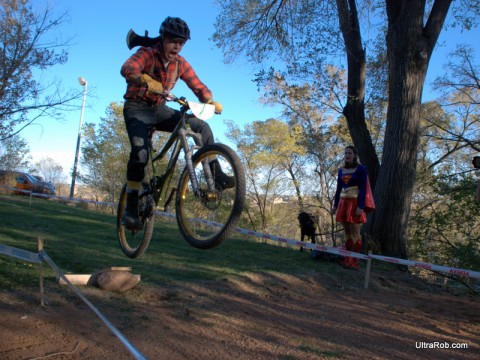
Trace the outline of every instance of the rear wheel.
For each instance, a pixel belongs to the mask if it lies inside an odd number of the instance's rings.
[[[144,253],[148,246],[152,237],[155,217],[155,205],[152,194],[148,194],[149,187],[146,183],[142,183],[142,189],[139,195],[139,214],[143,225],[142,229],[133,231],[128,229],[122,224],[122,220],[125,210],[127,198],[126,185],[123,186],[119,200],[117,214],[117,234],[120,246],[125,255],[131,258],[136,258]]]
[[[196,248],[207,249],[217,246],[227,238],[235,228],[243,209],[245,201],[246,182],[243,167],[236,153],[226,145],[220,144],[214,144],[203,147],[197,151],[192,158],[193,165],[198,183],[199,192],[195,194],[192,188],[190,175],[187,168],[183,171],[179,183],[176,200],[176,216],[179,229],[186,241]],[[209,188],[203,165],[209,166],[208,161],[215,157],[219,160],[222,172],[234,179],[233,187],[224,190],[220,184],[215,184],[215,188]]]

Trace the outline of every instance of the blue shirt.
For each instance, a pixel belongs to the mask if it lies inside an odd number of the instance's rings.
[[[337,185],[334,201],[334,208],[338,207],[340,196],[342,189],[346,189],[353,186],[357,186],[359,190],[359,193],[357,201],[357,208],[363,209],[365,205],[366,190],[367,176],[367,168],[363,165],[359,164],[356,168],[354,172],[343,174],[343,168],[340,168],[338,172]]]

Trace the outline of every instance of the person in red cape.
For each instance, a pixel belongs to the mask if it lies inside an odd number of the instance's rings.
[[[374,211],[375,207],[368,177],[368,173],[366,167],[358,162],[358,154],[354,146],[346,146],[344,164],[338,171],[337,185],[332,212],[336,214],[336,221],[342,223],[345,234],[345,247],[347,251],[361,252],[362,244],[360,230],[362,224],[366,223],[366,213]],[[349,268],[358,269],[358,258],[345,257],[343,263],[344,267]]]

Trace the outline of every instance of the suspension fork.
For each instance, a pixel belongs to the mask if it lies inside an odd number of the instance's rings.
[[[196,196],[202,195],[199,188],[197,176],[195,172],[193,163],[192,159],[193,155],[193,151],[202,148],[202,143],[200,135],[191,131],[187,123],[186,129],[179,129],[179,136],[182,142],[182,145],[185,151],[185,155],[186,165],[190,176],[192,188]],[[202,159],[202,165],[206,179],[209,192],[215,192],[215,183],[210,167],[208,163],[208,158]],[[195,145],[190,147],[187,141],[187,137],[192,137],[195,141]]]
[[[214,181],[212,172],[210,167],[208,157],[206,157],[206,158],[202,160],[202,164],[206,178],[207,181],[207,185],[210,192],[214,192],[216,190],[215,187],[215,181]]]
[[[185,157],[187,170],[188,170],[192,187],[195,196],[199,196],[200,192],[196,175],[193,164],[192,158],[194,150],[199,148],[198,144],[190,147],[187,140],[187,134],[194,137],[196,144],[198,139],[192,131],[188,131],[183,128],[180,128],[178,134],[179,132],[179,137],[185,152]]]
[[[182,122],[183,126],[179,128],[178,133],[181,143],[185,152],[185,156],[186,164],[189,174],[191,181],[193,192],[196,196],[201,196],[197,177],[194,168],[192,159],[193,155],[193,151],[198,149],[203,146],[201,135],[192,131],[189,124],[186,121],[185,113],[183,112]],[[208,163],[208,158],[202,160],[202,165],[207,182],[209,192],[215,192],[215,183],[210,167]],[[191,137],[195,140],[195,145],[190,147],[187,140],[187,137]],[[182,111],[186,111],[186,108],[182,108]]]

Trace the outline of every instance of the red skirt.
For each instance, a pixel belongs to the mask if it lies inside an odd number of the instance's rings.
[[[362,211],[362,214],[359,216],[355,214],[357,207],[357,198],[340,198],[338,208],[336,214],[336,221],[343,223],[350,223],[363,224],[367,222],[365,211]]]

